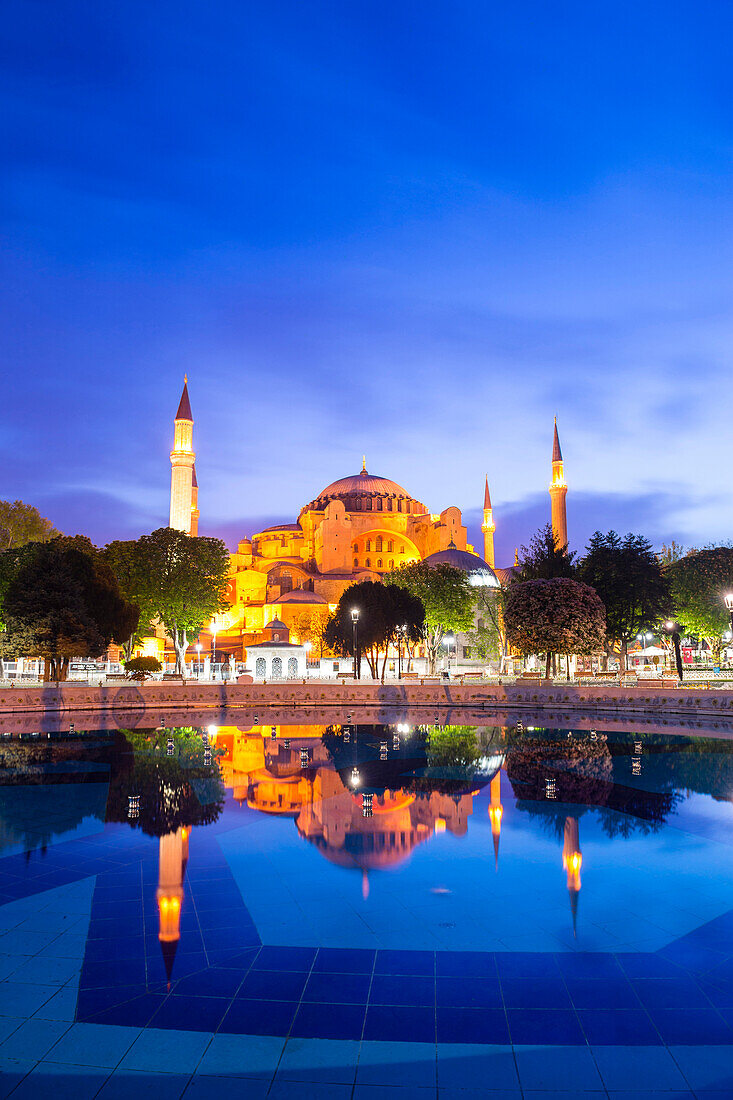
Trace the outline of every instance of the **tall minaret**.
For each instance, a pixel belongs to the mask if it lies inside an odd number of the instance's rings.
[[[190,532],[191,536],[198,536],[198,531],[199,517],[200,513],[198,507],[198,486],[195,463],[192,470],[192,496],[191,519],[191,527]]]
[[[486,475],[485,487],[482,530],[484,537],[484,559],[491,568],[494,568],[495,563],[494,542],[494,533],[496,528],[493,519],[493,515],[488,483],[488,478]]]
[[[187,377],[185,376],[183,389],[175,421],[174,447],[170,455],[172,469],[169,526],[189,534],[198,533],[192,530],[193,513],[196,507],[195,521],[197,529],[198,513],[194,499],[195,474],[194,470],[195,456],[192,445],[193,421],[187,387]]]
[[[551,498],[551,522],[553,534],[557,544],[561,549],[568,545],[566,510],[567,485],[564,478],[563,461],[555,417],[552,462],[552,480],[549,490]]]

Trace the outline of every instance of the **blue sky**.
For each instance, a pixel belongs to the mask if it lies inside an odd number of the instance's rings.
[[[490,473],[500,564],[547,518],[552,419],[557,414],[566,462],[570,543],[581,548],[594,528],[630,529],[688,545],[729,538],[733,521],[730,463],[733,255],[733,76],[729,56],[733,10],[727,3],[560,4],[293,2],[126,3],[9,0],[2,28],[2,278],[3,410],[0,416],[0,497],[31,500],[67,532],[83,530],[99,541],[139,534],[167,522],[172,419],[187,371],[196,426],[202,533],[223,535],[231,545],[266,521],[289,519],[328,482],[366,465],[402,484],[433,511],[458,504],[477,538],[484,472]]]

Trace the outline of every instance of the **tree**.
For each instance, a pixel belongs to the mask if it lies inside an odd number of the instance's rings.
[[[513,582],[507,590],[504,613],[508,643],[525,655],[536,653],[546,653],[546,678],[549,678],[552,653],[579,654],[590,654],[602,648],[604,644],[606,626],[605,613],[602,602],[594,589],[583,583],[567,578],[553,578]]]
[[[464,571],[448,564],[430,565],[424,561],[403,565],[385,577],[385,584],[404,588],[421,601],[425,611],[422,639],[427,657],[429,675],[435,675],[443,638],[448,633],[465,633],[473,629],[475,591],[470,584]]]
[[[724,603],[724,596],[733,591],[733,548],[725,546],[716,546],[693,551],[668,566],[666,573],[670,582],[676,617],[686,633],[697,635],[705,640],[712,652],[715,664],[719,664],[722,641],[722,634],[729,628],[729,616]]]
[[[645,537],[629,533],[623,539],[613,530],[604,535],[597,530],[588,543],[585,555],[578,565],[578,578],[596,590],[606,608],[606,632],[605,649],[607,656],[617,656],[625,672],[628,645],[640,632],[657,628],[660,621],[668,616],[671,610],[670,586],[660,561],[654,553],[651,544]]]
[[[5,628],[1,644],[4,655],[39,656],[45,659],[45,680],[66,680],[70,659],[75,656],[101,657],[112,641],[121,642],[134,630],[139,614],[137,606],[125,600],[111,571],[88,539],[78,536],[73,538],[59,537],[50,542],[28,544],[19,551],[6,551],[11,557],[9,568],[0,572],[5,575],[2,616]]]
[[[135,680],[143,681],[148,675],[162,671],[162,666],[156,657],[149,656],[138,656],[125,662],[125,674]]]
[[[569,553],[567,545],[560,546],[553,532],[551,524],[547,524],[536,532],[530,541],[529,547],[521,546],[519,558],[519,579],[523,581],[536,579],[571,578],[575,576],[576,568],[574,564],[575,552]]]
[[[143,636],[154,634],[155,602],[153,598],[155,587],[155,580],[152,576],[145,555],[142,539],[123,541],[113,541],[101,551],[103,559],[111,569],[115,576],[124,597],[138,606],[140,610],[139,621],[135,630],[123,644],[123,652],[125,660],[129,661],[135,646],[141,641]]]
[[[352,611],[356,607],[359,611],[357,638],[357,667],[360,662],[361,654],[365,653],[373,678],[379,677],[379,656],[383,655],[381,678],[383,682],[389,646],[397,646],[402,638],[413,641],[421,638],[425,614],[422,602],[405,589],[395,585],[387,585],[380,582],[366,581],[351,585],[341,596],[336,611],[326,627],[325,644],[344,655],[354,655]]]
[[[150,609],[151,617],[159,619],[172,641],[175,650],[177,671],[185,675],[185,656],[189,642],[216,614],[230,606],[225,597],[230,566],[228,550],[219,538],[193,537],[167,526],[139,539],[140,559],[145,565],[145,607]]]
[[[474,613],[475,618],[473,630],[469,632],[468,637],[472,650],[480,660],[500,659],[503,663],[506,653],[506,635],[503,614],[504,593],[502,589],[488,586],[480,586],[474,589],[475,594]]]
[[[0,500],[0,552],[25,545],[32,542],[47,542],[59,535],[51,521],[42,517],[36,508],[19,500],[13,502]]]
[[[313,651],[318,651],[320,657],[324,657],[325,639],[325,633],[329,618],[328,609],[324,607],[317,606],[309,609],[302,609],[292,620],[291,632],[301,644],[309,642]]]

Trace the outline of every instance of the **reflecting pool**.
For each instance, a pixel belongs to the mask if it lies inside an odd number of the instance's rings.
[[[239,728],[236,713],[226,725],[3,736],[0,751],[0,1016],[31,1016],[56,1004],[73,1019],[109,1025],[310,1038],[460,1043],[729,1043],[733,1038],[733,962],[728,940],[733,929],[733,741],[711,735],[681,736],[649,731],[410,723],[403,715],[384,725],[354,721],[331,725],[266,724]]]

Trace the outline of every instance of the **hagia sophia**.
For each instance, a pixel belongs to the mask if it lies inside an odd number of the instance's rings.
[[[368,473],[365,459],[359,472],[332,482],[301,508],[296,522],[278,524],[241,540],[231,557],[230,608],[212,623],[208,633],[217,653],[242,658],[246,648],[263,642],[268,623],[283,624],[295,642],[304,616],[327,615],[335,606],[345,588],[356,582],[378,579],[403,564],[423,560],[434,564],[447,563],[467,571],[472,584],[498,587],[508,579],[511,568],[496,567],[494,548],[495,525],[487,477],[485,482],[483,508],[483,557],[469,544],[460,509],[453,505],[435,514],[393,480]],[[174,444],[170,457],[172,467],[169,526],[197,536],[199,522],[198,489],[193,441],[193,419],[186,378],[175,419]],[[557,426],[555,422],[550,487],[552,526],[560,546],[567,543],[566,497],[567,491]]]

